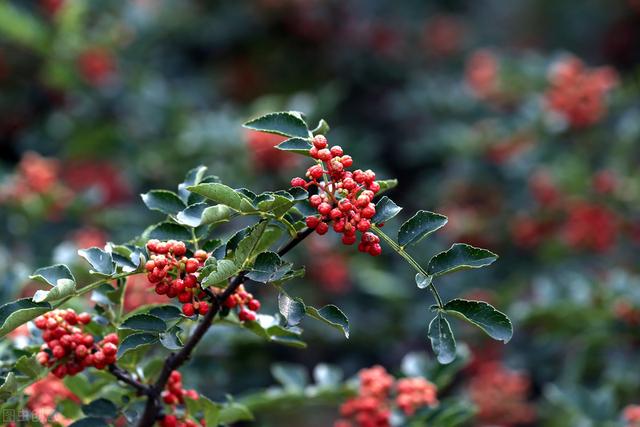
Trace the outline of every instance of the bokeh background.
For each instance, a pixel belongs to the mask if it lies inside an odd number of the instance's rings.
[[[508,313],[514,322],[515,338],[507,346],[490,342],[460,322],[453,325],[469,353],[438,394],[467,402],[476,412],[466,426],[625,426],[624,407],[640,401],[639,353],[640,279],[638,272],[640,241],[640,3],[636,0],[401,1],[289,0],[133,0],[125,2],[91,2],[76,0],[3,0],[0,9],[0,301],[33,293],[27,278],[35,268],[55,262],[78,263],[76,249],[128,240],[162,217],[145,209],[138,195],[152,188],[174,188],[188,170],[202,163],[227,184],[259,191],[282,188],[306,169],[305,160],[271,148],[282,139],[243,130],[240,124],[257,114],[283,110],[302,110],[312,124],[324,117],[332,127],[329,140],[351,154],[359,167],[374,169],[380,178],[399,178],[400,185],[388,195],[409,212],[424,208],[449,215],[449,226],[414,251],[421,263],[456,240],[488,248],[502,256],[493,267],[441,280],[441,292],[446,296],[482,297]],[[331,235],[312,239],[292,256],[307,267],[307,276],[290,289],[310,303],[339,305],[351,319],[351,339],[312,323],[306,324],[307,351],[266,344],[247,335],[216,329],[185,373],[185,381],[212,398],[243,396],[258,409],[258,426],[327,426],[338,416],[338,400],[315,405],[313,399],[265,404],[260,390],[275,384],[270,367],[277,362],[297,363],[309,370],[322,361],[340,367],[348,376],[377,363],[396,373],[407,360],[429,360],[426,330],[431,295],[416,288],[411,270],[389,250],[375,260],[357,253]],[[154,299],[142,278],[129,284],[128,309]],[[276,310],[274,292],[256,289],[267,312]]]

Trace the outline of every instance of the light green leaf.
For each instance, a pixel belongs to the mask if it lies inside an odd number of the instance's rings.
[[[265,115],[249,121],[244,124],[245,127],[253,130],[276,134],[289,137],[309,138],[309,132],[306,124],[299,112],[288,111],[290,112],[278,112]]]
[[[18,385],[15,376],[14,372],[9,372],[5,378],[4,382],[0,386],[0,403],[3,403],[13,396],[14,396],[17,391]]]
[[[298,298],[292,298],[284,292],[280,292],[278,298],[278,304],[279,310],[286,320],[288,325],[293,326],[297,325],[304,317],[306,313],[306,307],[302,300]]]
[[[380,189],[376,195],[380,195],[387,191],[388,191],[394,188],[398,185],[398,180],[396,179],[389,179],[387,180],[379,180],[375,181],[379,184],[380,188]]]
[[[250,410],[245,406],[241,404],[234,402],[230,402],[221,407],[218,416],[218,422],[221,424],[232,424],[241,421],[252,421],[254,418]]]
[[[33,302],[29,297],[12,302],[10,302],[0,306],[0,337],[4,336],[15,329],[19,326],[51,310],[51,305],[45,302],[39,303]]]
[[[403,224],[402,225],[398,233],[398,243],[403,247],[408,245],[417,243],[430,234],[444,226],[447,222],[447,218],[445,216],[432,212],[421,210]]]
[[[178,213],[176,218],[179,223],[193,227],[195,227],[228,221],[235,211],[226,205],[220,205],[210,206],[205,203],[198,203],[193,205],[192,205]]]
[[[443,364],[451,363],[455,359],[456,351],[456,344],[454,336],[448,321],[439,313],[429,324],[428,336],[431,342],[432,348],[439,362]]]
[[[112,276],[115,272],[115,266],[111,254],[97,247],[90,247],[92,248],[78,250],[78,254],[90,264],[92,268],[89,273],[104,276]]]
[[[76,282],[70,279],[65,279],[63,278],[58,280],[57,285],[50,290],[37,290],[32,298],[34,302],[38,303],[45,301],[55,301],[66,297],[74,294],[76,289]]]
[[[225,205],[239,211],[242,210],[243,205],[242,201],[246,199],[233,189],[221,183],[203,183],[197,185],[188,187],[187,189],[192,192],[203,196],[219,204]]]
[[[251,228],[249,234],[240,241],[234,253],[234,263],[242,268],[253,258],[256,253],[256,249],[260,240],[268,225],[268,221],[262,221]]]
[[[181,349],[183,347],[183,343],[179,336],[182,331],[179,326],[174,326],[167,331],[160,334],[160,343],[166,348],[173,351]]]
[[[512,338],[513,332],[513,328],[511,322],[507,316],[493,307],[492,305],[482,301],[474,301],[462,299],[455,299],[445,304],[444,309],[447,313],[453,314],[477,326],[487,333],[492,338],[506,343]]]
[[[36,361],[35,355],[28,357],[27,355],[22,356],[16,361],[15,366],[19,371],[33,380],[37,378],[45,372],[46,368]]]
[[[182,199],[175,193],[167,190],[152,190],[141,195],[142,199],[146,206],[151,210],[155,210],[165,214],[174,216],[179,212],[183,210],[186,206]]]
[[[427,270],[429,274],[437,276],[465,269],[478,268],[490,265],[498,259],[497,255],[490,251],[472,246],[467,244],[457,243],[451,246],[451,248],[434,256],[429,262]]]
[[[231,260],[225,259],[217,260],[215,266],[216,266],[215,271],[213,271],[206,276],[201,283],[203,287],[215,286],[235,275],[240,271],[239,267]],[[226,281],[222,286],[227,286]]]

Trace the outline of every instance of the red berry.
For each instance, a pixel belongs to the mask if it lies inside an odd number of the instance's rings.
[[[297,177],[296,177],[291,180],[291,186],[294,187],[306,187],[306,182],[303,178]]]
[[[178,426],[178,422],[176,416],[172,415],[165,415],[160,422],[161,426],[162,427],[176,427]]]
[[[313,145],[318,149],[323,149],[328,146],[327,145],[327,138],[322,135],[318,135],[314,137],[313,141]]]
[[[305,221],[307,226],[308,227],[313,229],[317,227],[320,222],[320,220],[318,217],[312,216],[308,216]]]
[[[87,347],[81,344],[76,347],[75,352],[76,356],[82,359],[83,358],[88,354],[88,352]]]
[[[185,266],[185,271],[188,273],[194,273],[198,270],[199,266],[199,262],[195,259],[191,258],[186,261]]]
[[[188,303],[192,301],[193,294],[190,292],[183,292],[178,295],[178,300],[182,303]]]
[[[247,306],[250,310],[254,311],[258,311],[260,309],[261,305],[258,299],[253,299],[248,302]]]
[[[91,322],[91,316],[89,313],[83,312],[84,313],[80,313],[77,317],[79,322],[86,325],[87,324]]]
[[[204,315],[208,312],[209,306],[207,302],[201,301],[199,304],[198,310],[200,315]]]
[[[189,288],[193,288],[197,286],[197,278],[195,275],[191,274],[187,275],[186,275],[184,279],[185,287]]]
[[[323,215],[327,215],[331,212],[332,208],[332,207],[329,203],[323,202],[317,208],[319,213]]]
[[[43,330],[44,329],[47,327],[47,319],[43,316],[38,316],[34,321],[35,326],[39,329]]]
[[[342,163],[344,167],[348,167],[352,166],[353,162],[352,158],[348,155],[345,155],[341,157],[341,163]]]
[[[319,195],[315,194],[315,195],[310,196],[309,201],[310,205],[315,208],[316,207],[317,207],[322,203],[322,199]]]
[[[239,311],[238,316],[240,321],[253,321],[257,318],[254,312],[246,309],[243,309]]]
[[[105,342],[112,343],[116,345],[120,344],[119,343],[119,339],[117,334],[115,333],[111,333],[107,335],[106,335],[103,340]]]
[[[183,312],[186,316],[190,317],[194,315],[195,311],[193,304],[189,303],[187,303],[183,305],[182,310],[183,308]]]
[[[320,222],[315,229],[315,230],[319,235],[323,235],[327,232],[329,227],[328,226],[326,223],[322,222]]]
[[[318,158],[319,159],[326,162],[327,161],[329,161],[332,157],[331,153],[328,149],[324,148],[324,149],[319,150],[317,154]]]
[[[117,346],[110,342],[108,342],[103,345],[102,350],[105,356],[109,357],[115,355],[117,352]]]

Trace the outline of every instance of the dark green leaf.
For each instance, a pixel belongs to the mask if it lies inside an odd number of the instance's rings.
[[[292,152],[309,156],[310,155],[309,151],[312,146],[308,139],[299,138],[291,138],[284,141],[277,145],[275,148],[279,149],[279,150]]]
[[[444,308],[447,312],[458,316],[481,328],[484,331],[493,339],[502,341],[506,343],[510,340],[513,334],[512,324],[507,316],[486,302],[460,299],[455,299],[445,304]]]
[[[485,249],[477,248],[467,244],[458,243],[451,245],[451,248],[434,256],[429,262],[427,270],[429,274],[436,276],[465,269],[480,268],[491,264],[497,260],[498,256],[490,251]]]
[[[127,257],[115,252],[111,252],[112,258],[116,265],[116,266],[121,268],[123,272],[132,272],[137,271],[138,265],[131,260],[131,258]]]
[[[0,306],[0,337],[4,336],[15,329],[19,326],[37,317],[38,316],[51,310],[51,305],[45,302],[39,303],[33,302],[29,297],[12,302],[10,302]]]
[[[414,216],[405,222],[401,227],[398,233],[398,243],[403,247],[408,245],[417,243],[425,237],[442,227],[447,223],[447,219],[445,216],[431,212],[422,210],[417,212]]]
[[[151,210],[155,210],[163,213],[167,215],[175,215],[186,207],[184,201],[178,197],[178,195],[173,192],[165,190],[152,190],[141,195],[144,203]]]
[[[290,269],[293,264],[285,262],[274,252],[262,252],[257,256],[251,271],[245,276],[256,282],[267,283],[282,279]]]
[[[304,366],[287,363],[278,363],[271,366],[271,372],[273,376],[285,389],[295,391],[302,391],[307,384],[309,380],[307,372]]]
[[[456,344],[454,336],[448,321],[439,313],[429,324],[428,336],[431,342],[432,348],[439,362],[443,364],[451,363],[455,359],[456,351]]]
[[[149,310],[149,314],[157,317],[165,321],[165,322],[177,319],[181,317],[182,310],[176,306],[166,304],[168,305],[163,305],[154,307]]]
[[[164,332],[167,328],[165,321],[160,318],[150,314],[136,314],[126,319],[120,326],[121,329],[128,329],[140,331],[155,332]]]
[[[384,196],[376,203],[376,213],[370,222],[377,224],[386,222],[396,216],[402,209],[402,208],[398,206],[390,199],[386,196]]]
[[[41,268],[35,271],[29,278],[53,286],[57,285],[58,280],[63,279],[67,279],[75,282],[75,278],[67,266],[60,264]]]
[[[254,130],[291,137],[309,138],[309,133],[307,126],[300,113],[291,111],[289,112],[279,112],[267,114],[252,120],[245,123],[244,127]]]
[[[82,410],[85,415],[90,416],[106,418],[115,418],[117,415],[118,409],[116,405],[111,401],[104,398],[100,398],[82,406]]]
[[[292,298],[284,292],[280,292],[278,298],[278,302],[279,310],[286,320],[288,325],[293,326],[297,325],[302,320],[306,313],[306,307],[302,300]]]
[[[268,225],[268,221],[263,220],[251,228],[250,233],[239,242],[234,254],[234,260],[235,264],[242,268],[246,265],[247,262],[251,260],[253,256],[257,254],[256,249],[260,240]]]
[[[181,225],[168,222],[163,222],[154,226],[147,231],[149,239],[156,239],[165,241],[173,239],[183,241],[190,241],[193,237],[189,229]]]
[[[347,316],[337,307],[334,305],[327,305],[318,310],[318,309],[310,306],[306,306],[306,313],[312,317],[322,321],[338,329],[342,330],[346,338],[349,338],[349,325]]]
[[[96,417],[87,417],[76,421],[69,425],[69,427],[108,427],[108,423],[102,418]]]
[[[120,360],[123,356],[131,351],[137,350],[150,345],[154,344],[158,342],[158,338],[156,334],[144,332],[135,333],[124,338],[119,347],[117,356]]]
[[[111,254],[97,247],[90,247],[92,248],[78,250],[78,254],[90,264],[92,268],[89,273],[105,276],[112,276],[115,272],[115,266]]]

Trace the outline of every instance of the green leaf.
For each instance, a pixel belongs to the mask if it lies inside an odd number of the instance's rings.
[[[197,203],[190,206],[178,213],[176,218],[179,223],[193,227],[197,227],[202,225],[206,225],[228,221],[235,211],[228,206],[219,204],[220,205],[211,206],[205,203]]]
[[[260,221],[259,223],[252,227],[248,235],[239,242],[234,254],[234,260],[235,264],[243,268],[252,258],[255,253],[259,242],[268,225],[268,221]]]
[[[153,226],[146,232],[148,239],[156,239],[164,241],[169,240],[191,241],[193,237],[189,229],[179,224],[168,222],[163,222]]]
[[[165,214],[174,216],[175,215],[186,207],[184,201],[179,198],[178,195],[171,191],[165,190],[152,190],[141,195],[142,199],[146,206],[151,210],[155,210]]]
[[[85,415],[106,418],[115,418],[117,415],[118,409],[116,405],[111,401],[102,397],[87,404],[82,405],[82,410]]]
[[[309,140],[297,137],[288,139],[275,146],[279,150],[292,152],[309,156],[310,155],[309,151],[312,146]]]
[[[160,318],[150,314],[137,314],[127,318],[120,326],[120,329],[127,329],[140,331],[155,332],[162,332],[166,331],[167,327],[165,321]]]
[[[112,276],[115,272],[115,266],[111,254],[97,247],[90,247],[92,248],[78,250],[78,254],[90,264],[92,268],[89,273],[104,276]]]
[[[417,283],[418,288],[423,289],[428,287],[432,282],[433,276],[425,276],[421,273],[417,273],[415,277],[416,285]]]
[[[40,282],[48,284],[55,287],[60,279],[67,279],[75,282],[75,279],[69,268],[65,265],[61,264],[41,268],[35,271],[29,278]]]
[[[236,210],[240,211],[243,206],[242,202],[244,197],[230,187],[220,183],[203,183],[197,185],[188,187],[187,189],[192,192],[203,196],[219,204],[222,204],[230,207]]]
[[[66,297],[74,294],[76,289],[76,285],[74,281],[69,279],[59,279],[58,284],[49,291],[45,290],[37,290],[32,298],[34,302],[55,301]]]
[[[215,266],[216,264],[216,269],[209,274],[203,279],[201,283],[203,287],[215,286],[220,283],[237,274],[240,270],[238,266],[231,260],[224,259],[222,260],[217,260]],[[226,286],[226,283],[223,284]]]
[[[15,364],[15,368],[28,377],[33,380],[37,378],[42,374],[43,374],[46,368],[36,361],[35,356],[27,357],[29,356],[24,355],[17,360]]]
[[[293,326],[297,325],[304,317],[306,313],[306,307],[302,300],[298,298],[292,298],[284,292],[280,292],[278,296],[278,304],[279,310],[286,320],[288,325]]]
[[[386,196],[384,196],[376,203],[376,212],[374,216],[371,220],[372,223],[378,224],[386,222],[396,216],[402,209],[402,208],[398,206],[390,199]]]
[[[497,255],[490,251],[472,246],[467,244],[455,243],[449,249],[434,256],[429,262],[427,270],[429,274],[437,276],[465,269],[478,268],[490,265],[498,259]]]
[[[402,225],[398,233],[398,243],[403,247],[408,245],[417,243],[430,234],[444,226],[447,222],[447,218],[445,216],[432,212],[421,210],[403,224]]]
[[[135,333],[124,338],[124,339],[119,346],[118,351],[117,358],[119,359],[131,351],[138,350],[147,346],[154,344],[158,342],[158,338],[156,334],[145,332],[141,332],[139,333]]]
[[[231,402],[226,404],[221,408],[218,415],[218,422],[221,424],[232,424],[241,421],[252,421],[254,418],[250,410],[245,406],[241,404],[235,402]]]
[[[300,113],[291,111],[289,112],[281,112],[271,113],[246,122],[243,126],[253,130],[276,134],[289,137],[309,138],[309,132],[307,126]]]
[[[0,387],[0,403],[3,403],[13,396],[14,396],[17,391],[18,385],[15,376],[14,372],[9,372],[6,377],[4,381]]]
[[[207,167],[201,165],[197,167],[192,169],[187,173],[183,182],[179,184],[178,188],[178,192],[179,196],[183,202],[188,203],[191,193],[187,189],[187,187],[199,184],[203,179],[207,170]]]
[[[398,185],[398,180],[396,179],[389,179],[387,180],[379,180],[375,181],[379,184],[380,188],[380,189],[376,195],[381,195],[381,194],[394,188]]]
[[[329,133],[330,129],[330,127],[328,123],[323,119],[321,119],[318,124],[317,127],[312,130],[312,133],[314,136],[319,135],[325,135]]]
[[[175,320],[181,317],[182,311],[177,306],[173,305],[165,304],[167,305],[163,305],[154,307],[149,310],[149,314],[159,318],[166,322],[170,321]]]
[[[69,425],[69,427],[108,427],[108,423],[102,418],[98,417],[87,417],[76,421]]]
[[[187,397],[184,399],[189,413],[193,416],[198,413],[201,412],[204,417],[205,425],[210,426],[219,426],[219,417],[221,405],[212,401],[203,395],[200,395],[197,400],[191,399]]]
[[[462,299],[455,299],[445,304],[444,309],[447,313],[453,314],[458,316],[477,326],[487,333],[492,338],[506,343],[512,338],[513,332],[512,324],[507,316],[493,307],[492,305],[482,301],[474,301]]]
[[[271,366],[271,372],[274,378],[283,385],[285,389],[293,391],[302,391],[309,381],[308,375],[305,367],[300,365],[285,363],[276,363]]]
[[[290,208],[294,206],[295,201],[289,193],[283,192],[281,194],[275,193],[264,193],[265,198],[260,199],[263,195],[259,196],[254,202],[258,210],[264,213],[270,213],[278,217],[283,216]]]
[[[292,264],[284,261],[274,252],[262,252],[257,256],[251,271],[246,274],[246,277],[256,282],[267,283],[281,279],[290,271]]]
[[[178,334],[183,330],[178,326],[174,326],[167,331],[160,334],[160,343],[166,348],[173,351],[181,349],[183,347],[183,343]]]
[[[456,351],[456,344],[454,336],[448,321],[439,312],[438,315],[429,323],[428,336],[431,342],[432,348],[439,362],[443,364],[451,363],[455,359]]]
[[[318,310],[318,309],[310,306],[306,306],[306,313],[310,316],[318,320],[320,320],[342,331],[347,339],[349,338],[349,324],[347,316],[337,307],[334,305],[327,305]]]
[[[0,2],[0,30],[1,38],[7,41],[11,40],[28,48],[41,52],[45,50],[49,44],[49,36],[45,23],[41,20],[37,19],[35,14],[28,13],[26,9],[16,7],[10,3],[6,2]]]
[[[318,386],[331,387],[335,387],[339,385],[342,381],[343,377],[343,373],[341,369],[335,366],[330,365],[322,363],[315,366],[313,370],[313,375],[315,382]]]
[[[29,297],[12,302],[10,302],[0,306],[0,337],[4,336],[15,329],[19,326],[33,319],[42,314],[46,313],[52,309],[50,304],[45,302],[39,303],[33,302]]]

